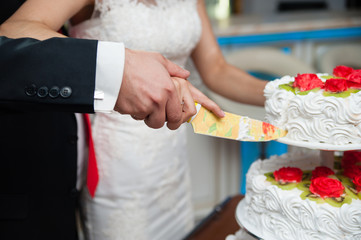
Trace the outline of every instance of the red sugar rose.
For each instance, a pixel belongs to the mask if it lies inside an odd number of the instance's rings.
[[[293,87],[296,87],[300,89],[300,91],[307,91],[316,88],[323,88],[324,84],[317,76],[316,74],[298,74],[295,78],[295,80],[293,84]]]
[[[324,87],[325,91],[332,92],[339,92],[346,91],[348,89],[348,85],[346,80],[344,79],[336,79],[333,78],[326,80]]]
[[[361,89],[361,83],[351,82],[353,81],[347,81],[347,84],[348,88],[359,89]]]
[[[360,163],[361,165],[361,152],[359,151],[347,151],[345,152],[344,152],[341,163],[342,168],[346,168],[358,164],[356,163]]]
[[[352,165],[354,166],[349,166],[345,167],[344,172],[344,174],[343,175],[350,178],[350,179],[354,179],[357,176],[361,176],[361,166],[357,165]]]
[[[353,180],[353,182],[357,191],[357,192],[361,192],[361,176],[356,176]]]
[[[274,171],[274,174],[273,172],[276,181],[289,182],[299,182],[303,179],[302,178],[303,173],[301,169],[293,167],[283,167],[278,170]]]
[[[341,77],[345,78],[353,72],[354,70],[353,68],[341,65],[340,66],[336,66],[333,70],[333,75],[337,77]]]
[[[330,175],[334,175],[335,174],[334,171],[333,172],[330,168],[323,166],[318,166],[320,167],[316,167],[312,172],[312,176],[311,180],[316,178],[319,177],[326,177]]]
[[[351,82],[361,84],[361,70],[355,70],[350,74],[348,75],[346,79]]]
[[[330,197],[340,197],[344,192],[344,187],[341,182],[335,179],[330,178],[326,177],[319,177],[312,180],[309,188],[312,193],[318,195],[323,198]]]

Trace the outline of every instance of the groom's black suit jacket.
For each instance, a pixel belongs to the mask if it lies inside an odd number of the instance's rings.
[[[52,39],[40,42],[32,39],[8,39],[0,36],[0,239],[7,240],[29,239],[40,240],[76,240],[75,209],[77,203],[76,178],[77,154],[77,127],[74,112],[93,112],[97,41],[73,39]],[[5,20],[20,6],[22,1],[11,0],[6,2],[6,6],[0,6],[1,21]]]

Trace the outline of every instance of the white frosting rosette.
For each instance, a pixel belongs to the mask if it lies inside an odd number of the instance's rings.
[[[316,228],[319,233],[330,237],[331,238],[339,239],[340,236],[343,236],[343,234],[339,227],[337,216],[335,209],[336,208],[325,208],[321,205],[317,211],[315,212],[315,216],[316,222],[315,220]]]
[[[337,217],[340,229],[344,232],[347,233],[355,235],[360,235],[361,237],[361,210],[360,212],[361,207],[361,203],[359,202],[350,205],[346,204],[341,207],[341,211],[339,213],[338,217]]]
[[[273,239],[288,240],[297,238],[296,237],[296,230],[293,225],[289,224],[286,219],[281,217],[280,214],[275,215],[265,212],[262,216],[263,232],[263,236],[272,236]]]
[[[315,232],[317,232],[315,229],[315,218],[314,216],[317,209],[314,208],[316,207],[312,204],[310,204],[310,201],[306,200],[308,201],[303,202],[303,204],[300,204],[299,213],[299,219],[302,229],[311,230]]]

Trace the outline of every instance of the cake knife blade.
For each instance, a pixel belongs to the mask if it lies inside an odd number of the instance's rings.
[[[276,139],[283,137],[287,134],[287,131],[265,122],[249,118],[249,117],[237,115],[232,113],[225,112],[225,117],[219,118],[213,113],[202,106],[196,102],[197,113],[188,121],[192,125],[194,133],[217,137],[242,141],[248,141],[257,142],[268,141]]]

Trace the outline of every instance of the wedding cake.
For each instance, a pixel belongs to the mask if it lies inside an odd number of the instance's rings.
[[[251,165],[246,178],[246,197],[237,208],[237,216],[242,226],[265,240],[297,240],[318,239],[322,240],[335,239],[343,239],[352,240],[361,239],[361,164],[361,152],[346,152],[342,161],[335,163],[343,168],[333,170],[326,167],[320,167],[320,161],[319,151],[313,150],[300,150],[280,156],[274,156],[266,160],[258,160]]]
[[[265,107],[266,111],[265,121],[284,129],[288,131],[287,138],[293,140],[314,143],[322,143],[338,145],[357,144],[361,144],[361,70],[355,70],[346,66],[338,66],[334,70],[332,75],[326,74],[299,74],[295,77],[285,76],[279,79],[269,82],[266,86],[264,91],[266,99]]]
[[[267,240],[312,240],[316,239],[329,240],[343,239],[348,240],[361,240],[361,152],[355,151],[338,152],[340,156],[334,157],[334,153],[304,148],[298,148],[289,153],[264,160],[258,160],[252,164],[246,176],[246,195],[237,207],[236,214],[237,219],[241,226],[252,235]],[[311,144],[329,144],[335,146],[361,144],[361,70],[357,70],[344,66],[338,66],[334,70],[332,75],[326,74],[299,74],[295,77],[287,76],[268,83],[265,89],[266,103],[266,121],[272,124],[287,130],[287,138],[297,142],[307,142]],[[331,166],[325,167],[325,155],[331,156]]]

